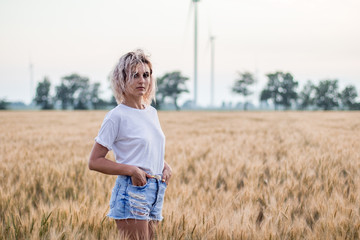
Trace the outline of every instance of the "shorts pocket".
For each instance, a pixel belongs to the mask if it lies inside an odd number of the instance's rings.
[[[118,194],[120,187],[120,185],[117,181],[112,191],[112,192],[110,200],[110,208],[113,208],[115,205]]]
[[[132,184],[131,177],[130,178],[130,184],[129,184],[132,188],[139,189],[144,189],[148,186],[148,182],[150,181],[147,180],[146,184],[142,186],[136,186]]]

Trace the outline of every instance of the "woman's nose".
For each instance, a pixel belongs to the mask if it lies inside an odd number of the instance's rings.
[[[139,80],[140,82],[144,82],[145,80],[144,76],[140,76]]]

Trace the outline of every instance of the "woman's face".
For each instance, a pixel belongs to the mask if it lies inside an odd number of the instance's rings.
[[[126,96],[130,96],[136,98],[144,96],[147,91],[148,91],[150,84],[150,69],[148,65],[146,64],[138,64],[135,69],[132,73],[132,80],[129,80],[126,87]]]

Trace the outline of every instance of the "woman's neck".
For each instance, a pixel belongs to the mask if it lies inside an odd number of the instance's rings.
[[[135,108],[138,109],[144,109],[145,107],[143,103],[142,102],[142,98],[138,99],[135,99],[125,98],[123,102],[121,103],[129,107]]]

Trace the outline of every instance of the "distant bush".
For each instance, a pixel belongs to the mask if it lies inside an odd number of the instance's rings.
[[[8,109],[9,102],[8,102],[4,99],[0,99],[0,110],[4,110]]]

